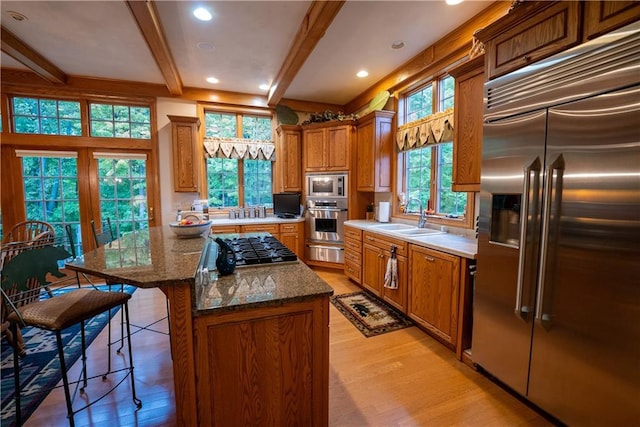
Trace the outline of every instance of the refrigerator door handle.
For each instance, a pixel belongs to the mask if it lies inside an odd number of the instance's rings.
[[[520,216],[521,220],[520,237],[520,249],[519,253],[516,295],[516,299],[514,311],[515,315],[526,322],[530,314],[533,310],[528,304],[524,305],[522,301],[524,291],[525,273],[527,257],[531,252],[529,247],[533,239],[529,238],[529,217],[532,217],[538,213],[530,210],[540,204],[537,202],[538,192],[534,189],[532,192],[532,180],[535,184],[540,180],[541,163],[540,158],[538,156],[524,171],[522,202]],[[533,187],[537,188],[536,184]]]
[[[544,199],[542,233],[538,279],[536,309],[535,320],[543,326],[545,330],[549,330],[552,325],[552,311],[550,294],[552,283],[547,283],[549,275],[546,274],[549,268],[553,268],[552,263],[556,262],[554,256],[549,256],[549,241],[551,236],[553,249],[557,243],[557,229],[559,224],[563,182],[563,174],[565,166],[565,162],[562,154],[560,154],[547,170],[546,180],[544,190],[545,195]]]

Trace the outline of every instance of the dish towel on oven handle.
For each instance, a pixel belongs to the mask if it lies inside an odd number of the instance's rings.
[[[398,271],[396,255],[397,246],[392,245],[390,249],[390,256],[388,260],[384,280],[384,287],[391,289],[398,289]]]

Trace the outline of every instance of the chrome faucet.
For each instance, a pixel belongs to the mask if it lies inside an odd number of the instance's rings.
[[[417,201],[419,205],[419,216],[418,227],[420,228],[424,228],[426,221],[427,217],[423,209],[423,206],[420,200],[416,198],[410,198],[408,201],[406,206],[407,212],[409,212],[408,208],[409,204],[413,201]]]

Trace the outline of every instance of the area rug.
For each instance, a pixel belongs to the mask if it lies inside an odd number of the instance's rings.
[[[367,337],[374,336],[408,327],[413,326],[413,322],[407,318],[401,313],[394,308],[384,302],[365,292],[358,292],[333,296],[331,298],[332,303],[361,333]]]
[[[55,334],[50,332],[35,328],[25,327],[22,331],[27,356],[20,359],[21,405],[23,422],[29,417],[46,397],[54,386],[61,381],[62,377],[59,367],[59,362]],[[1,402],[0,425],[6,427],[15,425],[15,411],[13,365],[13,349],[3,337],[1,356]],[[81,357],[81,337],[79,325],[75,325],[62,332],[62,338],[65,350],[65,359],[68,369]],[[109,314],[105,312],[94,317],[85,323],[85,335],[87,347],[105,327],[110,319]],[[124,291],[131,294],[136,290],[134,286],[125,285]],[[73,291],[73,288],[53,290],[54,293]],[[119,309],[115,309],[110,312],[112,318]],[[98,286],[98,289],[107,290],[107,286]],[[67,411],[62,405],[61,411]]]

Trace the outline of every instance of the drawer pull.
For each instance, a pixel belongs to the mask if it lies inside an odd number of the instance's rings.
[[[376,240],[375,239],[371,237],[367,237],[367,240],[372,241]]]
[[[423,257],[426,258],[424,259],[430,262],[435,262],[435,258],[428,256]]]

